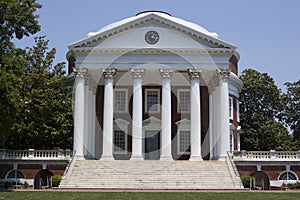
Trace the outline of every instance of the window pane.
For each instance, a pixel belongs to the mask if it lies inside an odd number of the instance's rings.
[[[147,93],[147,111],[154,112],[158,112],[159,110],[158,111],[159,101],[159,96],[158,91],[152,90],[148,90]]]
[[[188,91],[180,91],[179,94],[179,112],[189,112],[190,110],[190,92]]]
[[[180,131],[179,134],[179,151],[182,153],[190,152],[190,131]]]
[[[13,170],[15,171],[11,171],[7,176],[7,178],[17,178],[18,179],[25,178],[24,174],[21,172],[17,170]]]
[[[119,130],[115,130],[114,133],[114,151],[118,152],[122,151],[126,151],[126,135],[124,131]]]
[[[114,106],[115,112],[125,112],[126,110],[126,91],[124,90],[116,90],[114,94]]]

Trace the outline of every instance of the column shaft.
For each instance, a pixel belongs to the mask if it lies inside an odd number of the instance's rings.
[[[85,69],[78,69],[76,70],[75,91],[75,96],[74,117],[74,137],[73,148],[75,152],[77,157],[82,158],[84,157],[84,126],[85,110],[83,105],[85,104],[85,83],[84,74],[85,76],[87,70]]]
[[[190,130],[191,136],[191,150],[190,161],[200,161],[202,160],[201,149],[201,110],[200,89],[200,81],[201,71],[196,69],[191,69],[189,71],[191,78],[191,93],[190,98],[191,96],[190,102],[191,112],[190,110],[191,126],[191,132]]]
[[[144,70],[142,69],[133,69],[131,70],[133,81],[133,102],[132,123],[132,155],[130,160],[143,160],[142,143],[143,139],[142,134],[142,86],[142,78],[144,74]]]
[[[230,149],[230,136],[229,125],[230,121],[229,116],[229,97],[228,84],[228,80],[230,72],[230,71],[226,69],[224,70],[220,70],[221,77],[222,77],[220,81],[220,126],[221,124],[220,130],[221,138],[220,136],[221,141],[220,150],[220,157],[221,159],[225,159],[227,155],[227,153]]]
[[[104,82],[104,99],[103,120],[103,151],[102,155],[101,160],[113,160],[113,144],[114,146],[113,139],[113,112],[114,108],[113,99],[113,75],[115,74],[115,70],[111,69],[106,69],[103,73],[105,81]]]
[[[160,160],[172,160],[171,143],[171,129],[172,131],[171,122],[171,78],[174,72],[170,69],[160,69],[160,73],[162,78],[162,108],[161,112],[162,118],[161,123],[162,127],[161,134],[161,153]]]

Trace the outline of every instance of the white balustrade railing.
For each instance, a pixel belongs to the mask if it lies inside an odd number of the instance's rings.
[[[284,160],[293,161],[291,160],[300,161],[300,151],[278,151],[272,150],[270,151],[234,151],[233,154],[233,160],[236,161],[244,161],[242,160],[249,161],[263,161]]]
[[[0,149],[0,160],[9,160],[7,159],[14,160],[61,160],[69,160],[72,156],[72,151],[68,149],[66,150],[60,150],[62,149],[56,150],[36,150],[32,149],[26,150],[10,150]]]

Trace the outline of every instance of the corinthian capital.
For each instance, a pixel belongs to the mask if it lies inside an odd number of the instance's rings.
[[[200,79],[201,77],[201,73],[203,72],[199,69],[189,69],[188,72],[192,80],[193,79]]]
[[[145,71],[144,69],[133,69],[132,67],[131,72],[131,74],[133,79],[142,79],[144,75]]]
[[[116,69],[103,69],[103,73],[104,79],[113,79],[113,77],[116,73]]]
[[[76,75],[76,78],[80,78],[84,79],[86,74],[87,74],[88,70],[89,69],[83,68],[75,68],[74,71]]]
[[[159,71],[162,79],[166,79],[164,78],[170,79],[171,78],[173,74],[173,70],[171,69],[160,69]]]
[[[228,80],[230,75],[230,69],[228,68],[224,69],[220,69],[219,72],[220,75],[223,80]]]

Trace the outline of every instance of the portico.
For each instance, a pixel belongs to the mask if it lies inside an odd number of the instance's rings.
[[[193,161],[201,161],[205,159],[221,159],[225,158],[232,145],[230,140],[231,134],[230,123],[234,125],[233,131],[237,131],[236,117],[231,116],[231,111],[232,100],[237,101],[242,84],[236,75],[238,55],[234,46],[219,39],[215,33],[211,33],[199,26],[159,12],[150,12],[141,14],[126,20],[101,29],[97,32],[91,34],[86,38],[69,46],[70,50],[68,56],[70,63],[75,68],[74,123],[74,149],[78,158],[99,159],[103,161],[116,160],[141,160],[150,159],[166,161],[181,159]]]

